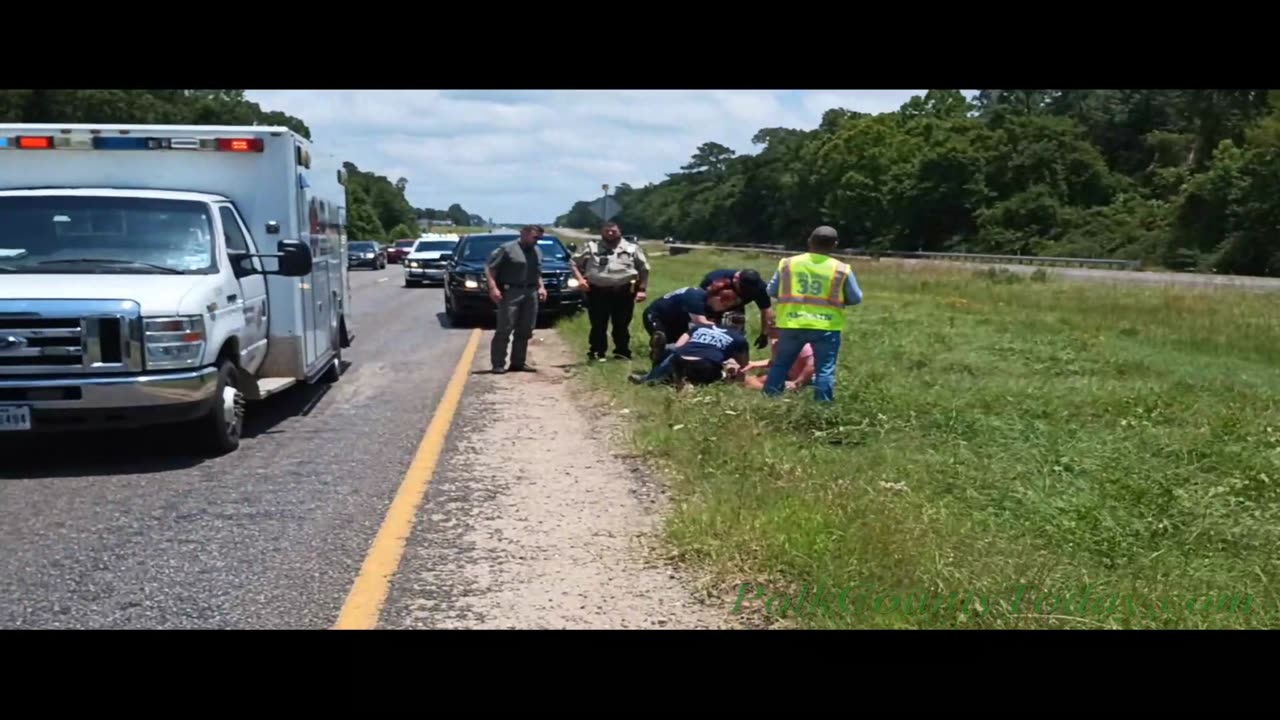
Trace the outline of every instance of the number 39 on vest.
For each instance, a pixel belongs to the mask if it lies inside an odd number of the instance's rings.
[[[804,329],[841,331],[844,324],[844,285],[851,270],[848,265],[828,256],[806,253],[781,260],[778,269],[779,274],[778,305],[776,312],[776,326],[783,329]]]

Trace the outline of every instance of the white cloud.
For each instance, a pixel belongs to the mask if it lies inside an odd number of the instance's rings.
[[[659,181],[686,162],[700,143],[715,140],[743,154],[756,151],[749,140],[761,127],[815,128],[825,111],[836,106],[864,112],[892,111],[921,90],[803,91],[494,90],[490,91],[276,90],[246,93],[267,110],[282,110],[307,122],[315,140],[362,169],[409,180],[408,197],[415,206],[443,208],[456,201],[471,212],[505,222],[548,221],[568,210],[574,201],[598,196],[601,183],[641,185]]]

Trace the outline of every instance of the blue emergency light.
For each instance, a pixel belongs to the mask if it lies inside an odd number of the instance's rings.
[[[8,137],[0,137],[0,148],[6,148],[10,147],[10,141]]]
[[[102,150],[145,150],[150,148],[150,139],[145,137],[109,137],[97,136],[93,138],[93,149]]]

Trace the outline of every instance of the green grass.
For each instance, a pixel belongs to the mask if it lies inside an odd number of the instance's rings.
[[[833,406],[817,406],[808,392],[772,401],[738,387],[722,386],[686,392],[630,386],[619,362],[591,366],[585,381],[622,399],[630,409],[635,445],[673,478],[676,501],[665,530],[677,555],[733,590],[746,583],[740,611],[759,613],[803,627],[1280,627],[1280,317],[1274,295],[1116,287],[951,267],[909,270],[893,262],[854,264],[867,300],[848,314]],[[713,267],[754,266],[768,277],[773,257],[701,252],[655,259],[651,296],[691,283]],[[581,316],[560,326],[575,347],[585,350],[587,320]],[[816,585],[832,589],[824,613],[812,602]],[[633,329],[639,349],[645,336],[637,314]],[[754,335],[758,315],[748,311]]]
[[[473,234],[484,234],[492,231],[487,227],[480,227],[466,226],[458,227],[434,226],[429,230],[420,228],[420,233],[447,234],[456,234],[460,235]]]

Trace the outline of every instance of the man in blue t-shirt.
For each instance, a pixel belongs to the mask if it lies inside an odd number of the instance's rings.
[[[749,360],[750,346],[739,325],[728,327],[698,322],[671,347],[665,357],[647,374],[636,374],[629,377],[630,381],[635,384],[656,383],[671,379],[686,380],[695,384],[707,384],[721,380],[724,376],[724,364],[730,360],[735,361],[739,368],[746,366]]]
[[[671,292],[649,304],[642,316],[643,325],[650,336],[651,359],[656,366],[668,344],[679,338],[689,330],[691,323],[697,322],[706,323],[708,314],[718,315],[733,307],[739,300],[733,289],[727,288],[712,292],[692,287],[686,287]]]

